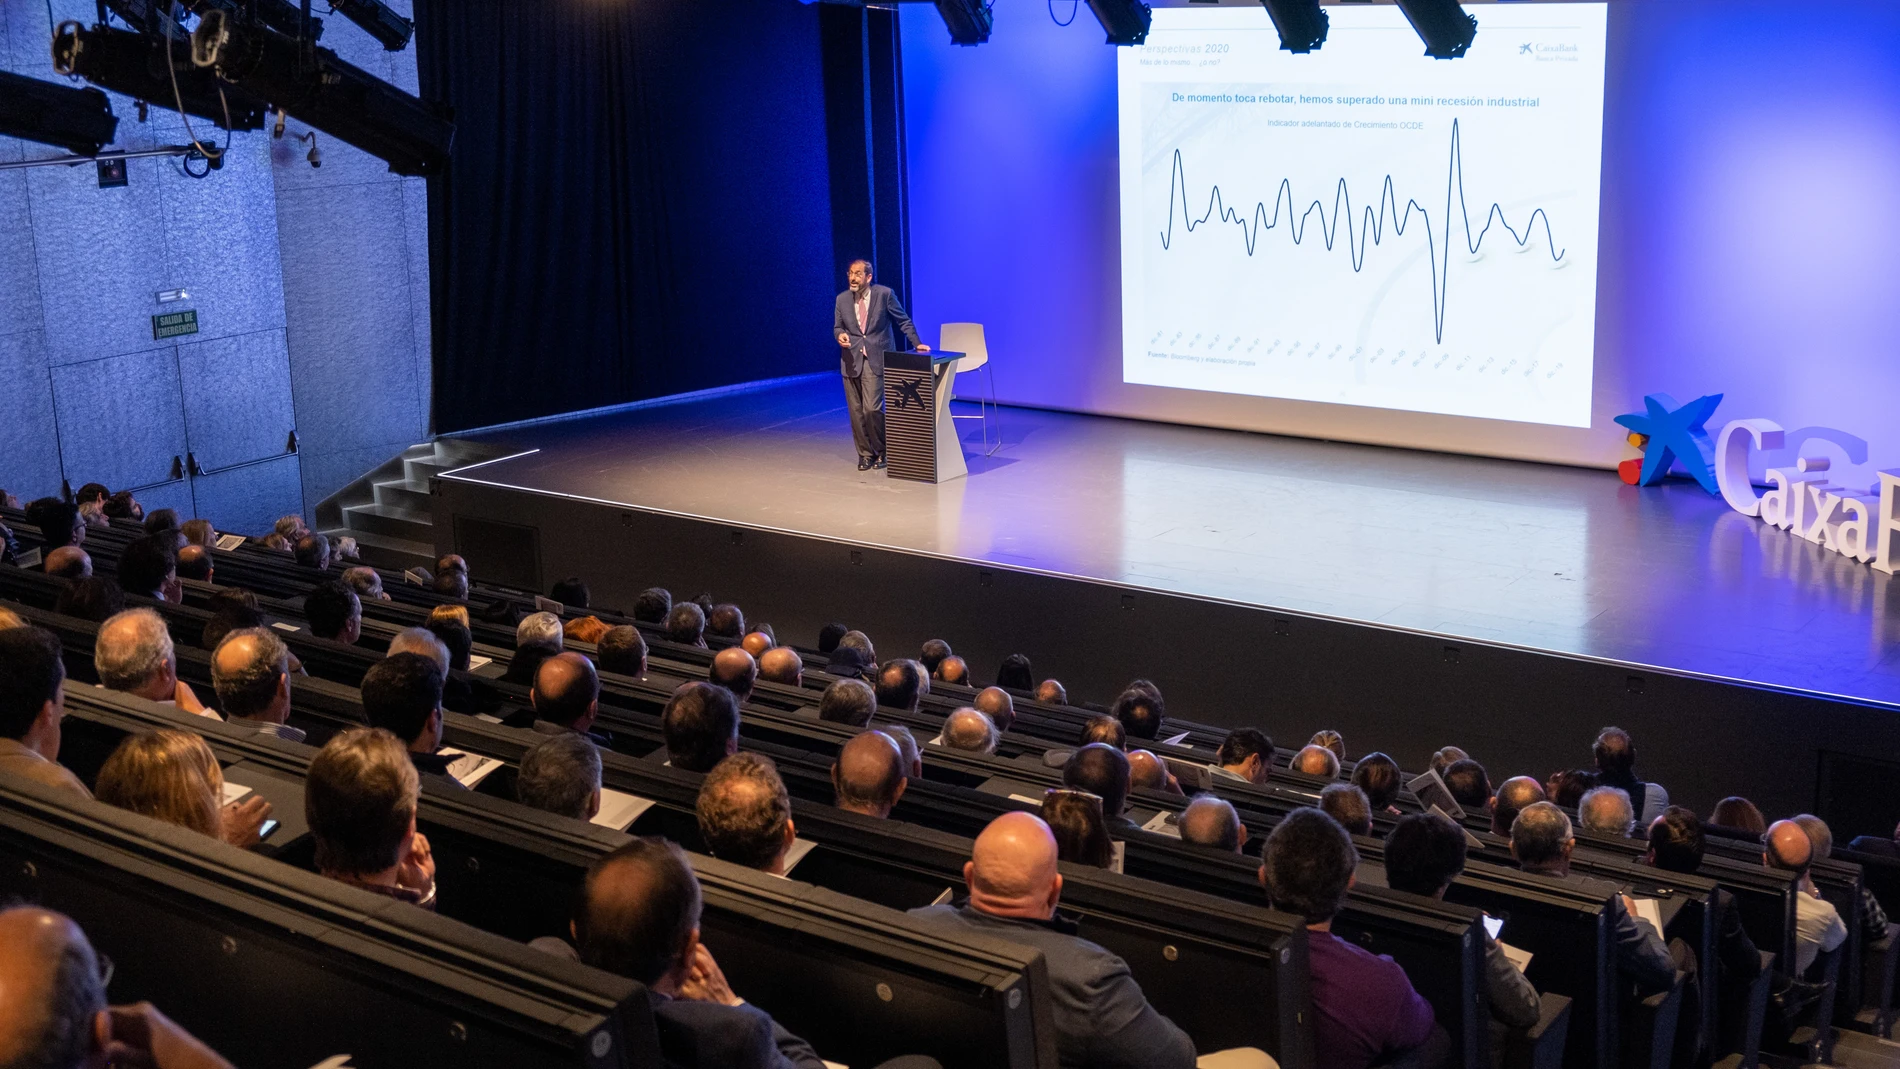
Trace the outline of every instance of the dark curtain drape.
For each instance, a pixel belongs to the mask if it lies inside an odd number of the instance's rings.
[[[429,184],[435,430],[444,432],[836,366],[835,345],[829,344],[834,265],[823,59],[818,7],[779,0],[415,0],[422,95],[453,108],[456,130],[450,169]]]

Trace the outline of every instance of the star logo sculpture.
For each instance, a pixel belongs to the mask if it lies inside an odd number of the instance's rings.
[[[1677,463],[1711,495],[1721,494],[1713,464],[1713,446],[1704,426],[1722,399],[1722,394],[1706,395],[1681,406],[1668,394],[1656,393],[1645,397],[1646,412],[1616,416],[1615,422],[1646,439],[1638,485],[1650,486],[1660,482]]]

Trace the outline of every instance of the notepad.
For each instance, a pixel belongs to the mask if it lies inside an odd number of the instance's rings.
[[[1111,846],[1110,870],[1118,874],[1124,873],[1125,852],[1127,846],[1121,841],[1112,841]]]
[[[1183,742],[1189,737],[1190,732],[1185,731],[1178,734],[1158,740],[1162,745],[1179,746],[1186,748],[1192,748]]]
[[[493,663],[493,659],[487,656],[471,655],[469,659],[469,670],[472,671],[486,666]]]
[[[939,733],[939,735],[927,741],[925,745],[932,746],[943,746],[943,735]]]
[[[494,771],[503,766],[502,760],[469,753],[448,747],[440,747],[437,754],[456,758],[448,764],[448,774],[466,787],[473,788]]]
[[[289,632],[297,632],[301,630],[298,626],[282,622],[272,622],[271,627],[278,630]]]
[[[931,905],[945,905],[949,904],[954,900],[956,887],[946,887],[931,903]]]
[[[789,876],[796,865],[806,857],[817,844],[813,841],[795,838],[786,853],[783,868],[783,874]]]
[[[227,779],[223,781],[221,796],[221,805],[228,805],[241,800],[253,792],[253,788]]]
[[[1181,835],[1178,826],[1178,814],[1168,811],[1164,811],[1159,813],[1142,826],[1143,830],[1177,838]]]
[[[504,724],[503,718],[485,713],[476,713],[475,717],[486,722],[497,724]]]
[[[1012,800],[1026,803],[1040,807],[1043,801],[1041,797],[1036,797],[1020,794],[1012,793],[1008,797]]]
[[[600,811],[591,819],[591,823],[623,832],[648,809],[656,803],[652,800],[610,789],[602,788]]]
[[[236,534],[224,534],[218,536],[215,542],[216,548],[221,551],[230,552],[243,545],[246,540],[245,536]]]
[[[1499,941],[1498,945],[1508,960],[1521,973],[1526,972],[1533,958],[1533,954],[1508,944]]]
[[[40,567],[43,557],[42,549],[36,548],[20,552],[16,557],[14,565],[23,570]]]
[[[1636,916],[1648,921],[1660,935],[1664,927],[1659,901],[1653,898],[1639,897],[1633,897]]]

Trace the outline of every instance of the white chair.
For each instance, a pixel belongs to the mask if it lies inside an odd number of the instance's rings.
[[[954,376],[982,368],[986,370],[988,390],[987,398],[978,396],[979,415],[953,416],[954,419],[982,419],[984,450],[984,457],[990,457],[1001,447],[1000,421],[995,444],[990,444],[990,424],[997,407],[993,375],[982,323],[944,323],[940,333],[940,348],[949,352],[959,352],[965,354],[954,363],[952,392],[955,396]]]

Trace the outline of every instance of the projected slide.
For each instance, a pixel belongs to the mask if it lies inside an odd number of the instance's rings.
[[[1590,425],[1606,13],[1603,4],[1480,5],[1478,38],[1464,58],[1440,62],[1423,56],[1421,42],[1396,6],[1327,7],[1333,26],[1323,49],[1306,56],[1285,53],[1263,8],[1157,8],[1147,45],[1119,51],[1119,79],[1124,380],[1130,383],[1579,427]]]

